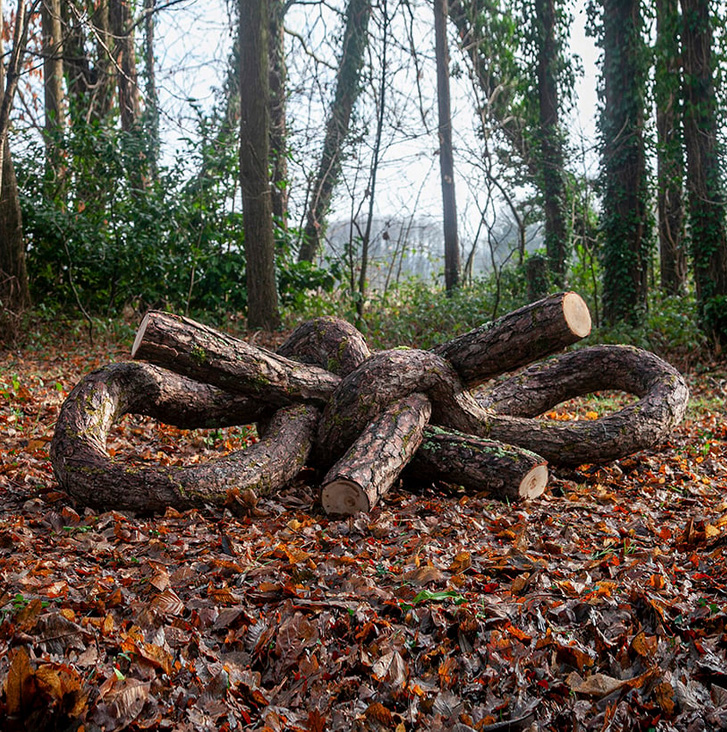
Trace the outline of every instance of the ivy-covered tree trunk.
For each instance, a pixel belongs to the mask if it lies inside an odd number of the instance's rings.
[[[658,228],[660,255],[661,289],[665,294],[674,295],[682,293],[686,289],[687,262],[684,234],[683,178],[684,174],[681,97],[680,19],[677,0],[656,0],[657,33],[654,89],[656,108],[658,179],[657,201],[658,205]]]
[[[434,0],[435,52],[437,73],[438,124],[440,172],[443,208],[445,283],[447,293],[451,295],[460,282],[460,256],[457,226],[457,215],[455,190],[449,74],[449,52],[447,36],[448,0]]]
[[[646,305],[648,268],[650,247],[650,225],[644,133],[644,101],[647,72],[647,57],[639,0],[603,0],[603,27],[600,41],[603,49],[603,74],[605,101],[600,120],[600,131],[602,144],[601,183],[603,198],[602,228],[603,232],[603,313],[607,322],[612,323],[621,320],[636,322]]]
[[[723,191],[718,153],[716,112],[713,81],[712,32],[708,0],[681,0],[683,19],[682,39],[684,71],[684,133],[687,157],[687,179],[690,237],[698,304],[705,332],[718,346],[727,346],[727,235],[725,229],[725,197]]]
[[[278,224],[284,228],[287,224],[288,202],[287,132],[286,117],[286,79],[287,75],[284,44],[284,17],[287,6],[283,0],[269,0],[269,78],[270,100],[270,161],[273,214]]]
[[[269,111],[268,0],[240,0],[240,77],[241,123],[240,167],[245,245],[248,306],[248,324],[250,328],[276,329],[280,323],[274,262],[275,254],[272,201],[268,168],[270,118]]]
[[[556,0],[535,0],[537,37],[537,70],[539,113],[539,130],[540,146],[539,155],[541,186],[545,219],[545,240],[549,269],[557,285],[562,286],[564,282],[567,254],[566,195],[564,176],[564,155],[559,120],[559,99],[557,81],[557,68],[559,61],[559,51],[556,39]]]
[[[348,134],[352,112],[360,91],[360,74],[364,61],[364,55],[368,40],[368,25],[371,12],[371,0],[349,0],[341,55],[337,75],[335,96],[329,112],[321,157],[316,177],[312,186],[303,236],[299,252],[299,261],[313,261],[320,248],[322,234],[334,191],[340,177],[342,148]]]

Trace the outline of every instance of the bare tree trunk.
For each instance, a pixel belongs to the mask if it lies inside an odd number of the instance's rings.
[[[342,147],[348,133],[352,111],[360,91],[360,75],[368,39],[367,29],[371,12],[371,0],[349,0],[340,62],[337,74],[336,91],[326,124],[326,133],[318,171],[312,190],[303,237],[299,253],[299,261],[312,261],[319,250],[326,217],[329,210],[333,193],[340,176]]]
[[[60,0],[44,0],[41,7],[43,55],[45,118],[45,135],[47,168],[51,176],[59,176],[61,172],[61,163],[57,146],[59,134],[63,129],[65,116],[63,82],[63,51]]]
[[[159,133],[159,112],[156,82],[154,46],[155,16],[156,0],[144,0],[145,19],[144,54],[145,77],[146,115],[148,134],[150,138],[149,153],[149,166],[152,177],[156,179],[158,174],[158,161],[160,148]]]
[[[283,0],[269,0],[269,53],[270,125],[271,185],[273,216],[280,227],[287,228],[288,198],[287,136],[286,115],[286,79],[287,75],[284,44],[284,17],[287,6]]]
[[[539,120],[541,184],[545,217],[545,240],[549,269],[557,286],[561,288],[564,282],[567,256],[566,195],[564,177],[564,156],[559,121],[559,107],[556,68],[559,59],[556,38],[556,17],[555,0],[536,0],[535,7],[538,33],[537,68],[539,107]]]
[[[704,328],[709,337],[720,347],[727,346],[727,234],[725,228],[724,210],[725,202],[718,150],[717,125],[713,79],[712,32],[708,0],[681,0],[683,15],[683,47],[685,116],[684,129],[687,157],[687,184],[689,200],[689,217],[691,244],[697,299]]]
[[[269,134],[270,126],[269,107],[268,4],[266,0],[240,0],[240,69],[241,129],[240,166],[247,275],[248,325],[252,328],[276,329],[280,324],[274,263],[275,259],[272,201],[268,168],[269,162]]]
[[[114,42],[114,52],[116,59],[118,71],[117,83],[119,98],[119,105],[122,131],[128,132],[134,129],[139,119],[140,109],[138,81],[130,0],[109,0],[109,19]]]
[[[435,0],[434,6],[435,30],[435,51],[437,71],[437,78],[439,151],[443,212],[445,283],[447,293],[451,295],[460,282],[460,256],[457,226],[457,216],[454,173],[449,75],[449,51],[447,37],[448,0]]]
[[[13,49],[8,66],[8,77],[6,81],[3,48],[3,31],[2,0],[0,0],[0,95],[0,182],[0,321],[15,318],[30,302],[20,206],[17,185],[8,142],[9,115],[17,84],[17,77],[27,37],[25,4],[20,0],[17,7]]]

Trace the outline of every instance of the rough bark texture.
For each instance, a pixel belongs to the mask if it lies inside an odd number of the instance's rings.
[[[286,113],[286,79],[287,75],[284,38],[284,17],[288,6],[284,0],[269,0],[269,90],[270,130],[269,141],[271,165],[271,190],[273,215],[282,228],[287,228],[288,200],[287,132]]]
[[[268,21],[268,3],[264,0],[240,0],[239,9],[241,130],[240,147],[240,177],[243,205],[243,223],[245,239],[246,271],[249,327],[275,330],[280,323],[275,267],[275,245],[273,229],[273,214],[269,172],[269,139],[270,119],[269,96]]]
[[[114,49],[117,67],[117,77],[119,109],[122,131],[131,132],[135,127],[140,117],[140,107],[133,25],[131,9],[129,0],[109,0],[109,21],[114,40]]]
[[[411,460],[422,442],[425,427],[431,414],[431,405],[426,396],[416,392],[391,404],[375,419],[366,426],[358,438],[341,459],[332,467],[324,478],[321,499],[324,510],[330,514],[352,514],[360,511],[369,512],[398,479],[402,470]]]
[[[311,456],[311,446],[315,445],[314,467],[328,471],[322,503],[328,512],[343,513],[371,509],[411,461],[409,475],[420,480],[441,480],[506,498],[532,498],[543,492],[548,477],[544,458],[563,465],[609,460],[656,445],[683,416],[688,393],[682,377],[656,355],[626,346],[601,346],[563,355],[533,366],[475,398],[448,361],[432,351],[397,349],[371,355],[361,332],[337,318],[320,318],[296,328],[276,355],[184,318],[152,311],[142,323],[132,352],[178,371],[181,376],[147,364],[127,363],[110,366],[86,377],[64,403],[50,452],[58,481],[82,504],[149,511],[235,500],[238,490],[271,491],[288,482]],[[561,293],[509,315],[488,329],[478,329],[443,346],[474,382],[512,367],[530,354],[542,354],[584,335],[590,323],[580,297]],[[255,421],[263,438],[257,446],[195,468],[132,467],[110,459],[105,451],[106,436],[113,421],[126,412],[145,414],[182,427],[218,426]],[[636,394],[641,400],[603,419],[562,423],[532,418],[562,401],[590,391],[616,388]],[[477,348],[500,354],[500,364],[484,360]],[[474,369],[465,370],[467,354],[476,361]],[[517,328],[530,333],[534,347]],[[535,322],[546,335],[539,340]],[[192,381],[191,376],[216,384]]]
[[[443,218],[445,281],[446,291],[451,294],[458,285],[460,276],[460,253],[458,237],[455,186],[449,75],[450,58],[447,37],[448,0],[434,0],[435,53],[437,72],[438,123],[440,174],[443,208]]]
[[[346,321],[333,317],[321,317],[303,323],[290,335],[277,351],[279,355],[324,368],[336,375],[345,376],[362,364],[371,354],[365,338],[360,331]]]
[[[659,444],[684,416],[688,399],[688,387],[679,372],[654,354],[630,346],[595,346],[563,355],[535,365],[484,394],[479,400],[481,405],[494,411],[488,418],[482,435],[534,451],[554,464],[569,465],[609,461]],[[640,397],[639,401],[601,419],[566,422],[531,419],[567,399],[605,389],[618,389]]]
[[[542,494],[547,486],[548,473],[545,460],[540,456],[527,450],[503,443],[476,437],[472,435],[429,427],[424,431],[424,439],[414,459],[405,472],[405,478],[421,481],[441,481],[461,486],[470,492],[485,491],[500,499],[532,499]]]
[[[132,357],[148,360],[189,377],[204,381],[233,392],[257,397],[272,405],[282,406],[297,401],[306,401],[324,404],[341,379],[320,368],[299,363],[252,345],[187,318],[152,310],[145,317],[139,329],[132,351]]]
[[[49,166],[54,169],[56,164],[55,143],[58,131],[63,128],[64,110],[63,71],[63,50],[60,0],[43,0],[41,11],[43,54],[44,92],[45,123],[47,154]]]
[[[689,203],[689,226],[697,299],[705,331],[718,346],[727,347],[727,231],[725,221],[725,202],[717,131],[718,127],[713,77],[712,38],[712,23],[709,0],[681,0],[683,23],[682,43],[684,70],[684,134],[687,157],[687,184]]]
[[[590,332],[591,322],[586,303],[575,293],[570,292],[553,295],[519,309],[433,349],[435,353],[448,360],[467,385],[472,386],[482,382],[491,377],[522,366],[555,352],[583,338]]]
[[[236,413],[244,424],[256,410],[248,403],[145,365],[121,363],[89,374],[71,392],[60,413],[50,451],[55,474],[61,486],[75,499],[84,505],[100,508],[109,507],[146,512],[163,510],[168,506],[184,508],[231,501],[237,492],[250,489],[260,494],[273,491],[290,481],[305,464],[312,442],[312,434],[320,412],[313,406],[295,405],[277,411],[264,438],[251,447],[194,467],[136,466],[109,457],[104,446],[112,424],[124,414],[133,411],[182,424],[186,427],[208,426],[212,423],[228,424]],[[170,419],[178,408],[180,414]]]

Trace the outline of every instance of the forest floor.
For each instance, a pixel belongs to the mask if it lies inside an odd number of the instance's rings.
[[[306,476],[284,493],[260,501],[247,518],[214,509],[145,517],[76,508],[53,479],[47,451],[60,404],[76,382],[91,368],[126,357],[128,346],[60,341],[56,344],[0,354],[0,729],[5,730],[338,730],[714,730],[727,728],[727,372],[724,363],[687,376],[693,394],[687,417],[667,445],[604,466],[584,465],[571,472],[554,471],[545,495],[527,504],[509,504],[439,485],[398,487],[370,514],[342,520],[326,517]],[[120,458],[192,464],[255,439],[251,430],[182,431],[138,417],[125,417],[109,436],[108,452]],[[594,418],[618,404],[614,396],[602,395],[565,404],[548,418]]]

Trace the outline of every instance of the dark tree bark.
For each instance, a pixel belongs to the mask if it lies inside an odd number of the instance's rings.
[[[469,492],[485,491],[500,499],[532,499],[542,494],[547,486],[548,470],[544,459],[536,454],[518,447],[436,427],[429,427],[424,432],[424,439],[413,460],[403,473],[406,479],[429,482],[440,481],[462,486]]]
[[[136,127],[140,116],[140,105],[134,36],[130,0],[109,0],[109,20],[117,69],[117,81],[119,108],[122,130],[129,133]]]
[[[158,162],[160,150],[159,127],[159,107],[156,78],[155,49],[155,30],[156,0],[144,0],[144,8],[145,14],[144,26],[145,30],[144,38],[145,104],[145,116],[148,133],[150,139],[149,150],[149,166],[151,175],[155,180],[158,176]]]
[[[60,131],[63,129],[65,116],[63,82],[63,50],[60,0],[42,0],[41,13],[43,56],[45,123],[45,138],[48,173],[55,177],[60,175],[62,166],[59,156],[57,145]]]
[[[245,245],[249,327],[273,330],[279,327],[280,319],[275,271],[275,246],[273,230],[273,215],[269,173],[269,136],[270,132],[268,32],[269,14],[267,0],[240,0],[240,75],[241,123],[240,167]]]
[[[681,0],[683,23],[682,41],[684,72],[684,133],[687,157],[687,179],[690,239],[698,305],[705,332],[719,348],[727,346],[727,233],[725,229],[725,200],[718,148],[716,107],[713,82],[712,29],[708,0]]]
[[[299,261],[313,261],[319,250],[326,219],[334,191],[340,177],[342,148],[348,134],[352,112],[360,91],[360,75],[368,39],[368,25],[371,12],[371,0],[349,0],[341,55],[337,75],[335,96],[329,112],[321,157],[316,178],[312,186],[305,227],[299,253]]]
[[[688,269],[684,234],[684,210],[683,199],[684,159],[683,150],[681,88],[682,71],[680,41],[681,34],[678,0],[657,0],[656,11],[657,30],[654,91],[656,108],[658,184],[657,194],[660,259],[661,289],[667,296],[685,293]]]
[[[257,397],[270,405],[281,406],[301,401],[323,404],[340,382],[340,378],[321,368],[300,363],[252,345],[187,318],[151,310],[143,319],[132,348],[132,357],[147,360],[194,379],[201,380],[232,392]]]
[[[360,511],[369,512],[399,478],[402,470],[413,458],[423,440],[424,430],[431,413],[431,405],[426,396],[420,393],[415,393],[392,403],[367,425],[345,454],[328,472],[323,481],[321,500],[324,510],[330,514],[353,514]]]
[[[549,269],[557,286],[562,287],[565,277],[567,253],[566,199],[564,175],[564,154],[559,119],[559,100],[557,80],[557,67],[559,63],[559,51],[556,39],[556,13],[555,0],[536,0],[535,5],[537,36],[537,64],[539,127],[539,165],[545,217],[545,242]]]
[[[636,323],[645,308],[648,285],[647,279],[650,248],[648,198],[644,136],[644,101],[646,77],[646,54],[639,0],[603,0],[603,35],[602,39],[605,100],[601,118],[603,211],[602,226],[604,234],[603,251],[603,310],[606,321],[610,323],[622,320]]]
[[[284,0],[269,0],[269,53],[270,125],[271,187],[273,215],[279,226],[287,228],[288,202],[287,130],[286,115],[286,80],[287,74],[284,43],[284,17],[287,6]]]
[[[449,65],[450,61],[447,37],[448,0],[434,0],[435,53],[437,72],[438,123],[440,174],[443,208],[444,254],[445,270],[445,289],[451,295],[460,282],[460,255],[457,224],[456,196],[455,191],[449,75]]]
[[[587,306],[578,294],[570,292],[555,294],[512,312],[491,323],[486,324],[433,349],[435,353],[449,361],[468,387],[474,386],[494,376],[530,363],[551,354],[576,342],[590,333],[591,321]]]
[[[263,438],[251,447],[193,467],[138,466],[109,457],[105,447],[110,427],[125,413],[136,412],[193,427],[229,424],[236,416],[244,423],[257,412],[247,400],[237,400],[210,388],[141,364],[120,363],[87,375],[71,392],[60,413],[50,451],[54,472],[61,486],[82,505],[100,508],[111,506],[124,510],[147,512],[162,511],[169,506],[182,509],[213,504],[233,504],[241,491],[252,490],[259,495],[275,491],[291,480],[305,464],[312,442],[312,435],[319,413],[315,407],[301,404],[284,408],[275,413]]]
[[[520,374],[504,382],[479,398],[480,405],[495,412],[489,413],[483,436],[532,450],[554,464],[569,465],[605,462],[660,444],[684,416],[689,396],[688,387],[679,372],[654,354],[630,346],[595,346],[559,356],[529,368]],[[570,398],[605,389],[617,389],[640,397],[639,401],[600,419],[563,422],[531,419]]]

